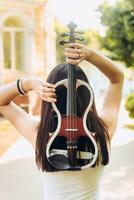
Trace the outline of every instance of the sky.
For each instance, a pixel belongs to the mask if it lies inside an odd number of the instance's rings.
[[[100,14],[96,10],[99,4],[100,4],[105,0],[53,0],[55,14],[58,19],[63,25],[67,25],[70,21],[74,21],[78,26],[80,28],[92,28],[97,30],[101,33],[103,34],[104,28],[101,24],[100,21],[99,16]],[[107,0],[110,4],[114,4],[116,0]]]

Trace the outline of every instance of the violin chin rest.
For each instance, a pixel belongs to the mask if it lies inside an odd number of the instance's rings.
[[[48,159],[52,166],[57,169],[64,170],[73,170],[71,171],[76,170],[81,170],[80,166],[70,166],[69,162],[66,156],[59,154],[55,154],[57,155],[52,155],[52,156],[48,158],[50,159]]]
[[[70,166],[68,160],[66,156],[59,154],[55,154],[57,155],[52,155],[52,156],[48,158],[50,159],[48,159],[51,164],[54,168],[59,169],[66,170],[70,168]]]

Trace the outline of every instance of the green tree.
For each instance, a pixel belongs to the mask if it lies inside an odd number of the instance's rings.
[[[104,25],[106,29],[106,33],[104,37],[101,38],[101,46],[108,51],[109,56],[113,59],[123,61],[127,66],[128,67],[134,66],[134,0],[127,0],[129,1],[123,0],[118,0],[117,3],[112,6],[105,2],[99,7],[99,10],[101,14],[101,21],[103,25]]]
[[[64,44],[63,46],[58,43],[62,40],[61,34],[64,32],[67,32],[67,28],[66,27],[61,25],[57,20],[55,23],[56,40],[56,44],[57,56],[57,62],[58,64],[65,61],[64,50],[65,46],[64,48]]]
[[[134,118],[134,93],[130,93],[127,98],[125,103],[125,107],[128,112],[129,116],[132,118]]]

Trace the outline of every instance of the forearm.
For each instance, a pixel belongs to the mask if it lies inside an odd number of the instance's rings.
[[[107,77],[112,83],[116,83],[123,80],[123,73],[114,63],[114,62],[109,59],[101,54],[95,51],[91,50],[88,51],[90,52],[88,58],[87,56],[87,61],[88,61],[98,68],[102,73],[104,73],[105,77],[106,75]]]
[[[82,60],[86,60],[95,66],[113,83],[117,83],[122,81],[124,76],[122,71],[115,65],[113,61],[112,61],[106,57],[89,48],[82,44],[74,43],[69,43],[67,48],[65,48],[65,50],[64,54],[66,55],[67,59],[66,59],[68,63],[75,65],[78,65]]]
[[[17,87],[17,83],[16,81],[11,83],[10,83],[6,85],[1,86],[0,89],[0,106],[8,105],[16,96],[20,95],[20,93]],[[22,82],[24,91],[27,92],[31,90],[32,90],[31,83],[32,82],[31,78],[24,78]]]

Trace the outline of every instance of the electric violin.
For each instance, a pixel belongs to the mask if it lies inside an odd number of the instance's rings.
[[[88,83],[82,80],[76,78],[75,72],[76,66],[71,64],[67,64],[68,70],[68,75],[67,79],[61,80],[55,84],[56,88],[63,87],[67,90],[66,109],[66,114],[62,115],[57,107],[56,103],[52,103],[53,110],[55,111],[57,118],[57,122],[56,120],[57,125],[55,131],[49,133],[49,137],[46,148],[46,155],[48,160],[53,167],[60,170],[81,170],[90,167],[94,165],[97,159],[98,155],[98,145],[96,141],[95,135],[96,133],[90,131],[87,125],[87,116],[92,106],[93,102],[93,93],[92,89]],[[77,92],[81,86],[86,88],[86,89],[89,94],[89,103],[85,111],[81,117],[77,115]],[[64,37],[69,36],[69,41],[61,41],[60,44],[63,45],[66,43],[73,43],[77,40],[82,41],[84,39],[75,35],[83,33],[81,32],[75,31],[76,26],[73,22],[68,25],[69,31],[70,29],[69,33],[64,33],[60,36]]]

